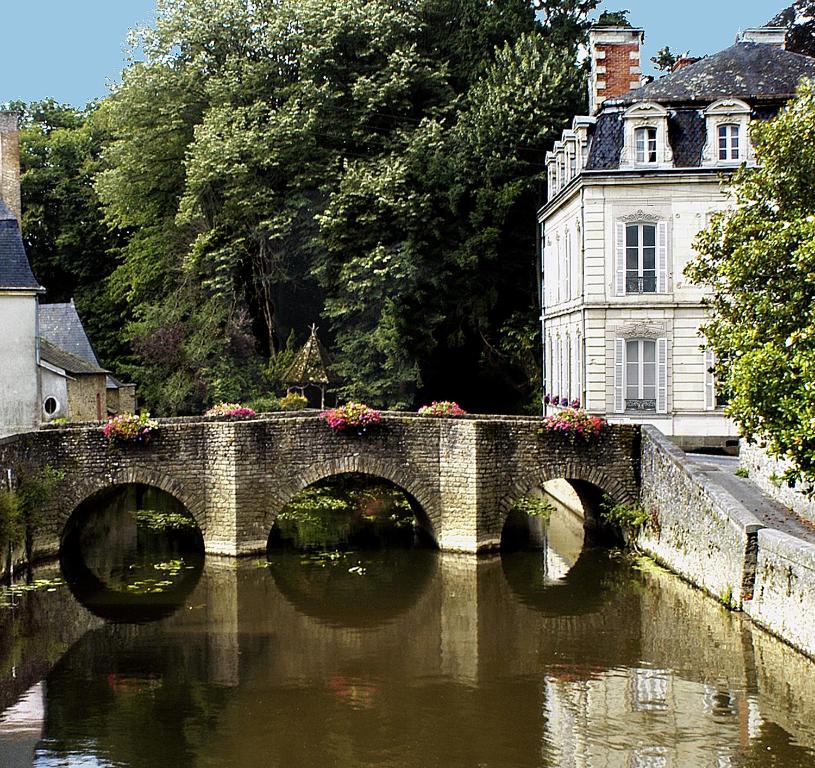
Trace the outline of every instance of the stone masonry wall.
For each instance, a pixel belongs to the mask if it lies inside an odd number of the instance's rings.
[[[499,547],[504,520],[515,501],[552,479],[563,478],[592,484],[618,501],[635,501],[638,493],[639,429],[631,426],[613,427],[597,443],[573,442],[559,435],[540,434],[540,419],[504,417],[473,417],[453,420],[424,418],[407,414],[386,413],[381,424],[364,435],[334,433],[312,412],[237,421],[166,419],[150,445],[110,445],[97,427],[46,429],[0,442],[0,469],[13,466],[19,471],[50,465],[64,473],[64,479],[42,515],[43,523],[35,538],[35,555],[55,554],[70,515],[82,501],[108,487],[132,482],[157,486],[177,497],[190,511],[202,530],[207,553],[239,555],[264,551],[276,514],[300,491],[319,480],[342,473],[359,472],[391,480],[413,498],[420,523],[444,550],[471,552]]]
[[[790,487],[780,478],[789,467],[786,462],[772,457],[759,444],[740,440],[739,466],[748,472],[749,479],[757,485],[764,493],[795,512],[799,516],[815,524],[815,500],[807,496],[805,492],[811,490],[808,484],[797,488]]]
[[[686,461],[683,453],[673,445],[655,428],[646,426],[643,430],[642,447],[642,479],[641,502],[651,519],[640,533],[637,542],[639,547],[672,570],[733,608],[738,608],[752,595],[758,531],[763,526],[745,507],[729,494],[714,484]]]

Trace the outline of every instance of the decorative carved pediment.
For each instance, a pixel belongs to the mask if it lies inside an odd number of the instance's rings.
[[[625,339],[642,338],[652,340],[659,338],[665,335],[665,331],[664,326],[646,322],[641,322],[637,323],[629,323],[617,329],[617,336]]]
[[[620,221],[631,223],[636,222],[655,222],[660,220],[660,217],[654,213],[646,212],[641,209],[633,213],[619,217]]]

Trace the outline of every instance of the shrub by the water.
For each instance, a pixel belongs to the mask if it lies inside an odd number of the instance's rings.
[[[298,411],[307,408],[308,404],[308,400],[304,395],[293,392],[290,392],[279,400],[279,408],[284,411]]]

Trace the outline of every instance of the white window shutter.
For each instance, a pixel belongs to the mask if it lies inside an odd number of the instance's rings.
[[[581,386],[579,362],[580,352],[579,336],[575,333],[573,338],[572,349],[573,360],[572,361],[572,391],[569,398],[573,400],[581,398]]]
[[[713,369],[715,362],[714,350],[706,349],[704,353],[704,367],[705,365],[704,386],[705,410],[715,410],[716,405],[715,386],[715,381]]]
[[[616,230],[615,287],[615,293],[619,296],[625,295],[625,268],[626,264],[625,253],[625,223],[618,222],[616,225]]]
[[[625,339],[619,338],[615,339],[614,382],[614,413],[622,413],[625,411],[625,355],[626,344]]]
[[[657,293],[668,293],[667,282],[668,244],[667,221],[660,221],[657,225]]]
[[[657,400],[656,409],[657,413],[667,413],[667,338],[659,338],[656,342],[657,372]]]

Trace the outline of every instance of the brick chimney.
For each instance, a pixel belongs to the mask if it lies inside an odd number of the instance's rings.
[[[641,47],[644,41],[644,30],[625,27],[593,27],[589,34],[589,52],[591,59],[591,72],[589,84],[589,110],[591,115],[597,114],[604,100],[616,98],[640,86],[641,62]]]
[[[745,42],[766,44],[783,49],[786,49],[786,40],[787,28],[783,27],[759,27],[744,30],[741,34],[739,42]]]
[[[9,111],[0,111],[0,197],[15,215],[19,222],[21,218],[20,161],[18,122],[18,113]]]

